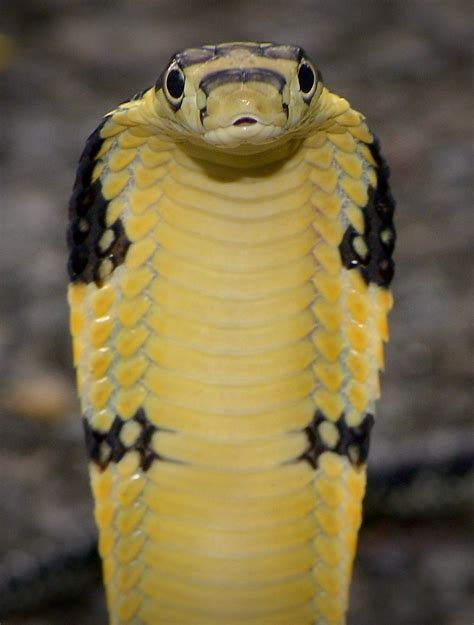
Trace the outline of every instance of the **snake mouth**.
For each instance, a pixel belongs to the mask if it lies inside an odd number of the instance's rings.
[[[244,116],[239,118],[233,122],[233,126],[243,126],[252,125],[257,123],[257,121],[254,117]]]

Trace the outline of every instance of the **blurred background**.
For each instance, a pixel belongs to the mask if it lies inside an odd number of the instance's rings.
[[[92,531],[91,503],[78,405],[75,397],[66,308],[65,236],[67,205],[77,160],[87,135],[107,111],[155,81],[171,54],[178,48],[229,40],[257,40],[301,44],[321,69],[327,85],[367,116],[392,170],[392,187],[398,202],[397,272],[394,287],[396,304],[390,318],[391,336],[371,457],[375,469],[421,457],[436,459],[474,453],[474,429],[471,413],[473,386],[473,279],[471,259],[474,234],[470,180],[473,97],[469,49],[473,36],[473,2],[452,0],[306,0],[227,0],[221,3],[204,0],[0,0],[1,161],[0,456],[0,581],[41,567],[53,554],[80,550]],[[469,625],[474,617],[474,586],[472,508],[450,511],[451,486],[439,483],[439,514],[430,512],[421,519],[399,512],[369,522],[362,531],[354,578],[349,625]],[[2,620],[5,625],[102,625],[106,620],[100,581],[88,575],[88,584],[72,580],[75,597]],[[414,488],[415,499],[424,497],[424,487]]]

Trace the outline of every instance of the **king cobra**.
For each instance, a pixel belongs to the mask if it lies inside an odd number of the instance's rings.
[[[346,620],[349,588],[365,486],[367,456],[387,332],[386,318],[392,302],[389,286],[393,275],[394,203],[388,185],[388,169],[362,115],[327,89],[307,54],[298,46],[238,42],[187,49],[175,54],[155,85],[112,110],[90,136],[81,157],[70,204],[69,249],[71,327],[78,388],[82,409],[110,625],[342,625]]]

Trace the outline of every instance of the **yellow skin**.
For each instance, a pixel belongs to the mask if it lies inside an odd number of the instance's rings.
[[[342,250],[345,231],[352,226],[351,253],[378,255],[367,230],[367,207],[383,172],[363,116],[326,89],[299,48],[266,44],[227,44],[180,52],[155,87],[112,111],[90,139],[82,158],[71,206],[69,302],[77,377],[91,461],[90,470],[111,625],[343,625],[365,486],[365,459],[374,404],[379,395],[378,373],[383,363],[383,341],[387,338],[386,315],[392,304],[387,282],[366,265],[366,278],[356,262],[349,268]],[[384,229],[380,238],[394,236]]]

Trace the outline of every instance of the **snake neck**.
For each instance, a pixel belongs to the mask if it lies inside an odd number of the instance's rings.
[[[296,153],[301,148],[303,141],[297,138],[285,138],[263,149],[259,146],[239,146],[239,148],[217,149],[212,146],[202,145],[201,143],[185,142],[178,144],[180,150],[190,158],[212,166],[214,165],[235,170],[251,170],[256,176],[260,169],[269,166],[275,166],[274,172]],[[261,172],[263,176],[266,172]]]
[[[336,134],[344,134],[353,126],[359,126],[364,117],[352,109],[346,100],[330,92],[327,88],[323,87],[317,101],[312,104],[303,120],[297,126],[288,128],[283,134],[265,143],[245,143],[238,145],[213,145],[205,141],[199,133],[190,131],[176,122],[156,99],[154,89],[150,89],[142,94],[140,98],[125,102],[107,116],[107,135],[112,136],[127,131],[144,138],[149,138],[155,145],[159,145],[163,148],[181,150],[194,159],[235,169],[257,169],[264,166],[279,163],[290,158],[304,145],[312,146],[307,137],[314,137],[321,133],[330,132]]]

